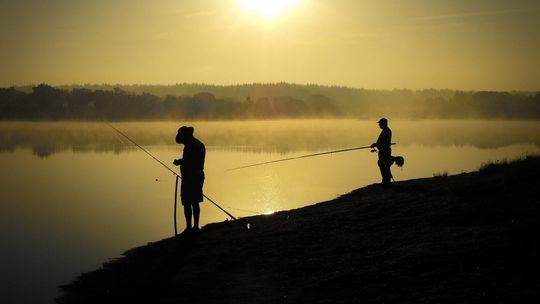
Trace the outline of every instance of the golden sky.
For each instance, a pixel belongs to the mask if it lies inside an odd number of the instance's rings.
[[[261,82],[277,82],[310,83],[380,89],[407,88],[445,88],[471,90],[540,90],[540,1],[534,0],[300,0],[280,14],[270,17],[248,11],[235,0],[0,0],[0,87],[46,82],[53,85],[77,83],[168,84],[187,82],[226,84]]]

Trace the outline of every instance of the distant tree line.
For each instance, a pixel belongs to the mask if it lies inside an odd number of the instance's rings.
[[[33,87],[0,88],[0,119],[5,120],[211,120],[244,119],[311,118],[327,117],[346,118],[375,118],[381,116],[396,118],[431,119],[540,119],[540,92],[533,93],[507,92],[470,92],[447,90],[370,90],[331,86],[279,84],[258,84],[230,86],[218,86],[195,84],[181,84],[173,86],[119,86],[101,85],[52,87],[44,83]]]

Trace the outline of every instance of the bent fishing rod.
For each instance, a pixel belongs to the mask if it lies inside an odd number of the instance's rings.
[[[136,146],[160,164],[167,169],[176,176],[178,183],[178,179],[182,179],[182,177],[169,167],[161,161],[154,156],[144,148],[118,129],[108,123],[106,123],[108,126],[127,139]],[[227,211],[220,206],[210,198],[203,193],[203,197],[205,198],[213,204],[245,229],[249,229],[249,225],[244,223]],[[175,192],[175,236],[176,234],[176,196],[177,186]]]
[[[287,161],[318,156],[329,154],[339,153],[344,152],[356,150],[367,149],[372,147],[370,146],[365,146],[361,147],[357,147],[338,150],[323,152],[293,157],[281,159],[258,163],[243,166],[227,169],[227,171],[231,171],[241,169],[257,166]],[[391,143],[391,145],[395,145],[397,143]]]

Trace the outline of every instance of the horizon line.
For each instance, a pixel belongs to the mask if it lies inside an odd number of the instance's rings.
[[[277,85],[304,86],[311,86],[348,89],[355,90],[382,91],[398,91],[402,90],[407,91],[425,91],[429,90],[446,91],[477,92],[512,92],[531,93],[540,92],[540,89],[508,89],[504,90],[496,89],[461,89],[445,87],[445,88],[428,87],[420,88],[395,87],[391,88],[372,88],[351,86],[334,84],[302,83],[281,81],[277,82],[259,82],[228,84],[224,84],[189,82],[163,83],[82,83],[60,84],[50,84],[46,82],[41,82],[4,86],[0,86],[1,89],[9,88],[34,87],[43,84],[53,87],[71,87],[78,86],[82,87],[89,86],[122,86],[126,87],[147,86],[164,86],[168,87],[181,86],[203,86],[224,87],[249,86],[262,85],[260,86]]]

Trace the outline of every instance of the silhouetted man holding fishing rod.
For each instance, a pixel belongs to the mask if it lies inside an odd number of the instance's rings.
[[[194,231],[195,232],[199,231],[199,224],[200,210],[199,203],[203,201],[203,194],[204,172],[205,150],[204,144],[193,136],[194,128],[183,126],[178,131],[176,138],[177,144],[184,144],[183,157],[172,161],[174,165],[180,166],[180,171],[182,179],[181,186],[181,201],[184,208],[184,213],[186,221],[186,232]],[[194,222],[192,226],[192,214]]]
[[[391,155],[391,146],[392,132],[388,125],[388,120],[385,118],[381,118],[378,122],[379,126],[382,130],[376,142],[371,145],[371,148],[377,148],[378,152],[378,163],[382,177],[382,185],[386,186],[390,184],[392,177],[390,168],[393,163],[393,159]]]

